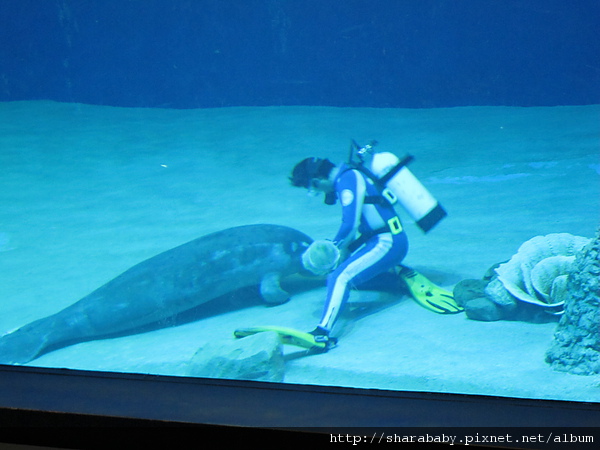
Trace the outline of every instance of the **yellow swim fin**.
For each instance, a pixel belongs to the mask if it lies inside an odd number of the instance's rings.
[[[456,304],[452,293],[434,284],[424,276],[415,270],[401,265],[399,274],[404,283],[405,283],[413,298],[417,303],[427,309],[440,314],[455,314],[463,311],[465,309]]]
[[[276,326],[259,326],[261,327],[242,328],[234,330],[234,336],[237,338],[241,338],[263,332],[267,332],[269,331],[277,333],[279,340],[282,344],[295,346],[311,350],[325,351],[335,344],[335,338],[329,338],[321,340],[313,334],[307,332],[303,332],[292,328]]]

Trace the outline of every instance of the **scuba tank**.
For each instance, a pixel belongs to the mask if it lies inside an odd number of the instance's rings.
[[[379,188],[383,197],[394,207],[399,204],[406,210],[423,232],[428,232],[447,215],[446,211],[432,195],[412,173],[407,167],[408,163],[415,159],[409,154],[401,160],[393,154],[388,152],[375,153],[374,147],[378,143],[374,141],[362,147],[353,140],[350,152],[350,165],[366,174]],[[352,161],[355,152],[360,161],[360,165]],[[366,159],[367,155],[371,155],[371,161],[367,166]]]

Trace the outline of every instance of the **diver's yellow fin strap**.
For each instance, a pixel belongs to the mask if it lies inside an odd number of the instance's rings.
[[[413,269],[402,266],[399,275],[406,285],[415,301],[420,305],[429,310],[441,314],[456,314],[465,310],[456,303],[452,293],[436,285],[430,281],[424,276]]]

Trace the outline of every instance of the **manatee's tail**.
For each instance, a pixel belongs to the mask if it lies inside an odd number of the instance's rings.
[[[37,358],[46,346],[46,339],[38,333],[32,333],[27,330],[19,329],[0,338],[0,364],[7,364],[16,365],[25,364]]]

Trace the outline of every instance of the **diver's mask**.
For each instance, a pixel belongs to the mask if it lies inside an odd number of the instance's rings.
[[[327,179],[335,165],[327,159],[312,157],[303,160],[295,166],[289,179],[293,186],[304,187],[308,189],[309,195],[313,196],[322,191],[317,188],[315,181],[321,179]],[[325,203],[330,205],[335,203],[336,199],[336,193],[325,193]]]

